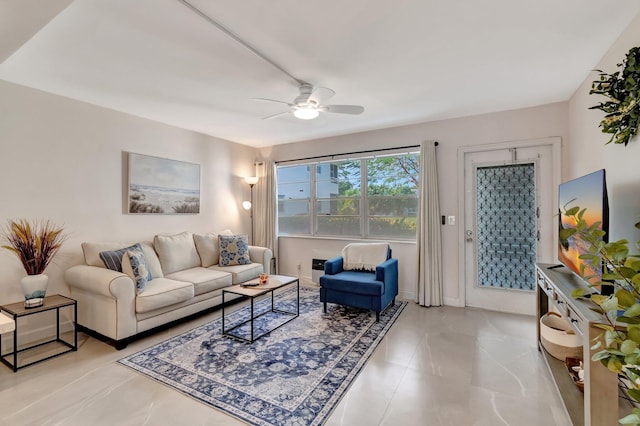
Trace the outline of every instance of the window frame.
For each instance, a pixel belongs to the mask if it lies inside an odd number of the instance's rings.
[[[280,168],[302,166],[309,167],[309,221],[308,225],[309,233],[284,232],[279,228],[276,235],[284,237],[322,238],[326,239],[337,238],[366,239],[380,240],[378,239],[405,241],[416,241],[416,235],[409,237],[398,235],[370,235],[370,218],[375,216],[370,215],[369,208],[369,199],[391,199],[396,196],[390,195],[386,196],[374,195],[368,196],[368,187],[367,160],[372,159],[371,155],[354,158],[336,158],[329,161],[303,162],[285,165],[276,165],[276,180]],[[318,208],[317,203],[321,201],[344,200],[357,199],[359,203],[359,234],[346,234],[318,233]],[[317,167],[320,166],[321,170],[327,165],[329,169],[330,179],[336,178],[336,183],[340,183],[337,163],[357,160],[360,164],[360,192],[359,197],[340,197],[330,198],[317,196]],[[419,159],[420,152],[416,150],[409,152],[405,151],[385,154],[376,157],[392,157],[404,155],[416,155]],[[419,200],[421,191],[417,188],[415,194],[415,198]],[[410,195],[398,195],[397,197],[409,199],[414,198]],[[280,211],[279,206],[276,212],[278,223],[280,219]],[[418,179],[421,172],[418,170]],[[279,192],[276,196],[279,201]],[[334,171],[337,176],[333,177]]]

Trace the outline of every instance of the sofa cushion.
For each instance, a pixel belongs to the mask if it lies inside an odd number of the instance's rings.
[[[178,281],[166,278],[155,278],[147,284],[144,292],[135,297],[136,312],[142,313],[151,311],[168,306],[186,301],[194,297],[194,288],[192,284],[187,282]]]
[[[227,266],[225,267],[218,265],[211,266],[209,269],[220,271],[232,274],[232,284],[238,284],[256,278],[263,272],[263,265],[260,263],[252,263],[247,265],[241,265]]]
[[[167,278],[193,283],[194,287],[194,294],[198,295],[232,285],[232,274],[207,268],[196,267],[181,271],[180,271],[167,275]]]
[[[375,273],[358,271],[344,271],[334,275],[324,275],[320,277],[320,285],[325,288],[340,291],[346,291],[350,293],[368,295],[381,295],[384,291],[384,283],[376,280]]]
[[[247,235],[232,235],[234,236],[219,235],[220,251],[220,255],[219,266],[247,265],[251,263],[248,246],[248,239]]]
[[[219,248],[219,240],[218,235],[233,235],[230,230],[224,230],[219,233],[197,234],[193,235],[196,248],[201,260],[201,266],[206,268],[213,265],[218,264],[220,255]]]
[[[136,285],[136,293],[139,294],[143,292],[148,282],[152,280],[152,276],[145,256],[142,248],[140,244],[136,244],[133,248],[128,249],[125,256],[129,261],[131,267],[132,277]]]
[[[165,275],[175,272],[191,268],[200,266],[201,262],[200,258],[197,253],[192,233],[190,232],[184,232],[179,234],[168,236],[156,235],[154,238],[154,248],[158,254],[163,271]]]
[[[196,249],[201,260],[201,266],[206,268],[219,262],[219,249],[218,234],[212,233],[206,234],[194,234],[193,236],[196,247]]]

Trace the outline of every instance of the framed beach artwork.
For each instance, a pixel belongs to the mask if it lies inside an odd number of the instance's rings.
[[[128,153],[128,213],[133,214],[196,214],[200,212],[200,165],[196,164],[134,153]]]

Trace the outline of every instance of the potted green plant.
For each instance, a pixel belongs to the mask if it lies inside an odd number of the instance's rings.
[[[599,79],[592,82],[592,88],[589,93],[605,96],[607,100],[599,103],[589,109],[597,109],[605,112],[605,116],[600,125],[602,132],[612,134],[608,143],[612,142],[627,145],[639,131],[640,122],[640,47],[632,47],[622,63],[616,64],[623,69],[610,74],[599,70]]]
[[[587,243],[589,251],[578,256],[595,267],[603,266],[602,277],[589,286],[614,286],[614,293],[607,296],[600,294],[589,294],[590,299],[595,303],[603,318],[603,323],[599,325],[603,332],[593,341],[591,349],[596,351],[592,357],[592,361],[598,361],[611,371],[623,377],[630,397],[640,404],[640,255],[630,253],[628,240],[624,239],[606,243],[603,239],[605,233],[599,227],[600,223],[587,224],[584,218],[585,210],[578,207],[563,210],[562,214],[572,219],[576,226],[560,229],[560,240],[566,240],[576,234]],[[633,408],[632,413],[622,418],[619,422],[626,425],[640,425],[640,408]],[[586,297],[589,292],[586,288],[575,289],[572,296],[577,298]],[[580,272],[585,279],[591,279],[595,277],[586,275],[583,266]],[[640,222],[634,225],[640,230]]]
[[[31,222],[24,219],[19,220],[10,220],[2,235],[7,244],[1,247],[14,253],[20,260],[27,274],[28,275],[20,280],[25,297],[25,307],[35,307],[43,304],[49,277],[43,273],[61,247],[66,238],[62,227],[58,227],[48,220]]]

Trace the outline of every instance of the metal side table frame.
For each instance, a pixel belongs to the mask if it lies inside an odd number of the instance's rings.
[[[2,341],[0,338],[0,361],[9,367],[15,372],[19,369],[47,360],[72,351],[77,351],[77,301],[73,299],[60,295],[45,296],[43,305],[39,307],[29,308],[25,308],[23,302],[0,306],[0,311],[7,313],[13,319],[15,326],[13,333],[13,346],[12,351],[5,353],[2,352]],[[56,337],[48,340],[20,348],[18,348],[18,342],[19,318],[50,311],[56,310]],[[19,366],[18,355],[33,349],[53,343],[60,343],[68,349],[66,349]],[[74,312],[73,325],[73,343],[68,342],[61,338],[60,333],[60,308],[72,307]]]

